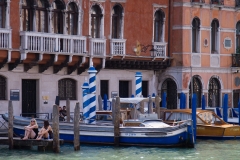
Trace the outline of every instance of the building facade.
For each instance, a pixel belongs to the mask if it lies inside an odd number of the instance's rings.
[[[66,99],[69,98],[72,112],[76,102],[82,102],[82,91],[81,87],[88,75],[87,71],[90,66],[94,66],[98,72],[96,77],[97,89],[96,95],[102,95],[107,94],[110,98],[112,93],[117,94],[121,97],[129,97],[135,93],[135,72],[141,71],[143,76],[142,94],[145,96],[158,93],[159,83],[159,73],[163,73],[166,68],[170,67],[171,63],[169,41],[169,4],[169,0],[150,0],[138,2],[137,0],[13,0],[0,0],[0,113],[7,113],[8,100],[13,98],[14,114],[18,115],[22,113],[51,113],[56,96],[60,95],[60,106],[66,105]]]

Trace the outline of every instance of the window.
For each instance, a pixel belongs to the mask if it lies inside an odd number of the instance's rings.
[[[63,16],[64,18],[62,10],[66,9],[65,8],[65,7],[64,3],[60,0],[55,0],[53,3],[53,10],[52,19],[53,33],[63,34]]]
[[[192,78],[193,86],[191,86],[192,85],[190,82],[189,89],[189,108],[192,108],[192,93],[195,93],[197,98],[196,100],[197,102],[197,108],[201,108],[202,92],[202,86],[201,82],[198,77],[199,76],[193,76]],[[193,87],[193,91],[192,92],[192,87]]]
[[[67,21],[66,19],[67,25],[67,31],[69,35],[77,35],[78,21],[78,9],[75,3],[73,2],[72,2],[68,5],[67,10],[68,10],[67,13]]]
[[[100,9],[99,5],[94,5],[93,7],[92,5],[91,12],[91,37],[94,38],[100,38],[101,22],[103,16],[102,14],[101,7]]]
[[[5,20],[6,14],[5,16],[6,12],[6,4],[5,0],[0,0],[0,28],[5,28]]]
[[[194,18],[192,22],[192,52],[195,53],[199,52],[198,48],[199,44],[199,39],[200,35],[199,37],[200,24],[200,20],[198,18]]]
[[[100,83],[100,88],[101,86],[100,90],[101,96],[103,100],[105,93],[109,99],[108,93],[109,89],[109,81],[107,80],[101,80]]]
[[[64,79],[62,79],[58,81],[58,94],[60,98],[60,100],[66,100],[68,98],[71,100],[76,100],[76,81],[72,79],[66,78]]]
[[[119,97],[124,98],[129,98],[129,81],[119,81]]]
[[[211,26],[211,47],[212,53],[218,53],[218,47],[217,49],[218,45],[218,38],[219,40],[218,36],[219,28],[219,24],[218,19],[217,21],[216,19],[212,21]]]
[[[164,21],[165,15],[163,11],[161,10],[159,10],[155,12],[154,19],[154,42],[163,42],[164,40],[164,31],[163,33],[164,25]]]
[[[240,21],[239,21],[236,26],[236,53],[240,53]]]
[[[0,76],[0,100],[6,100],[6,78],[2,76]]]
[[[34,3],[33,5],[34,1],[30,0],[23,0],[22,11],[22,17],[23,31],[33,31],[33,15],[34,9],[33,10]]]
[[[47,9],[49,6],[48,2],[46,1],[48,0],[37,0],[36,5],[36,15],[35,13],[36,19],[36,31],[39,32],[48,32],[48,14]]]
[[[148,97],[148,81],[142,81],[142,93],[143,97]]]
[[[220,93],[221,89],[219,80],[216,78],[211,78],[209,83],[208,98],[208,106],[213,107],[220,107]]]
[[[123,10],[121,6],[119,5],[115,5],[113,8],[112,13],[113,11],[112,16],[112,38],[116,39],[120,39],[121,38],[122,30],[122,21],[123,17],[122,16]]]

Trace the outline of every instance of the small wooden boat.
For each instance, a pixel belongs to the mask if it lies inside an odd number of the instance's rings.
[[[177,147],[182,146],[193,147],[194,145],[192,134],[192,128],[191,121],[184,121],[180,124],[176,126],[172,126],[168,125],[161,121],[157,120],[147,120],[142,122],[139,126],[135,127],[130,127],[126,126],[120,127],[120,145],[133,145],[148,146],[171,147]],[[101,122],[94,125],[80,123],[80,143],[106,144],[114,144],[114,127],[108,123],[105,124]],[[70,141],[72,142],[74,138],[73,127],[73,123],[59,123],[59,137],[65,141]],[[29,125],[29,118],[14,116],[14,123],[13,127],[14,129],[14,133],[19,136],[24,134],[24,125]],[[7,121],[8,119],[8,115],[3,113],[2,117]],[[40,127],[43,125],[43,121],[38,119],[37,121]]]
[[[227,123],[224,121],[218,116],[213,112],[208,110],[197,110],[197,115],[196,119],[197,125],[197,138],[201,138],[220,139],[233,139],[240,138],[240,126],[235,125]],[[175,121],[191,119],[192,110],[190,109],[175,109],[171,110],[163,109],[165,110],[161,110],[163,116],[162,118],[165,123],[170,124],[168,123],[172,123]]]

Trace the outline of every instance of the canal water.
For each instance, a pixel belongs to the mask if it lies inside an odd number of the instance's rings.
[[[240,140],[217,141],[209,140],[198,140],[196,147],[192,149],[184,148],[171,148],[139,147],[121,147],[117,148],[112,146],[99,146],[85,145],[81,145],[81,150],[78,152],[73,152],[73,145],[67,145],[61,146],[61,154],[55,154],[51,152],[41,152],[37,151],[37,148],[33,148],[30,150],[15,150],[9,151],[7,146],[0,146],[0,160],[29,160],[27,159],[36,160],[98,160],[146,160],[177,159],[175,160],[181,159],[217,160],[236,160],[240,159]]]

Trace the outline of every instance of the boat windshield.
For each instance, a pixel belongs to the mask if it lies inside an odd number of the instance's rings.
[[[200,120],[198,117],[197,123],[202,123],[200,121],[204,120],[203,121],[207,122],[205,123],[216,124],[221,124],[222,122],[220,118],[211,112],[200,112],[202,113],[198,113],[198,115],[202,120]]]
[[[162,128],[169,127],[171,126],[167,124],[160,121],[148,121],[141,123],[140,127],[141,126],[149,127],[158,128]]]
[[[179,121],[192,119],[191,114],[186,113],[176,112],[170,113],[172,112],[168,112],[166,113],[166,117],[167,119],[165,120],[170,121],[175,121],[173,120]]]

